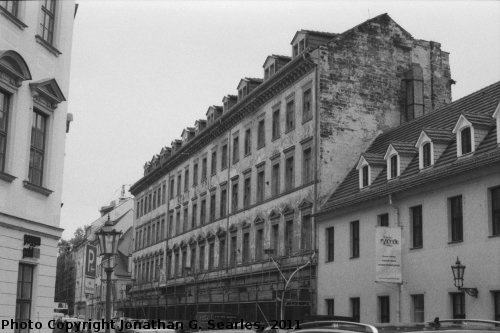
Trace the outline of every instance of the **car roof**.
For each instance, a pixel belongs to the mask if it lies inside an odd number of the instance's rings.
[[[324,320],[322,321],[317,321],[302,323],[301,322],[300,327],[294,329],[294,331],[305,332],[303,331],[314,329],[326,329],[331,331],[332,329],[337,330],[341,330],[349,332],[358,332],[375,333],[379,333],[376,327],[367,324],[348,321],[332,320]]]

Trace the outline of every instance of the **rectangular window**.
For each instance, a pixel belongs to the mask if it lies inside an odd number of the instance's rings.
[[[260,260],[263,258],[263,254],[264,234],[264,229],[261,228],[261,229],[256,230],[255,247],[255,258],[256,260]]]
[[[272,176],[271,193],[273,197],[278,195],[280,192],[280,165],[279,163],[275,163],[272,167]]]
[[[431,156],[431,143],[427,142],[422,147],[422,154],[423,152],[422,160],[423,166],[424,168],[430,166],[432,161]]]
[[[312,93],[310,88],[303,92],[303,122],[305,122],[311,119],[312,119]]]
[[[494,318],[492,318],[496,321],[500,321],[500,291],[496,291],[492,293],[493,297],[494,305]]]
[[[237,235],[235,235],[231,237],[231,249],[230,253],[231,253],[230,263],[231,267],[235,267],[236,266],[237,258]]]
[[[202,168],[201,181],[202,181],[206,180],[207,176],[207,157],[204,157],[202,160]]]
[[[227,168],[228,164],[228,148],[227,144],[225,144],[222,146],[221,159],[221,170]]]
[[[182,232],[181,225],[181,215],[180,210],[177,210],[176,215],[176,233],[177,235],[181,233]]]
[[[244,151],[244,155],[246,156],[250,154],[251,152],[251,129],[247,129],[245,133]]]
[[[219,239],[219,267],[221,268],[225,266],[226,250],[226,241],[223,237],[222,239]]]
[[[15,321],[18,323],[24,322],[28,322],[31,318],[32,295],[33,283],[33,267],[35,266],[24,264],[19,264],[18,272],[17,287],[16,306]],[[16,332],[29,332],[29,328],[24,330],[16,330]]]
[[[459,242],[463,241],[463,223],[462,200],[462,196],[457,196],[449,199],[450,219],[451,242]]]
[[[200,271],[204,271],[205,269],[205,247],[204,245],[200,245],[199,250],[199,269]]]
[[[193,186],[196,186],[198,183],[198,163],[194,163],[193,168]]]
[[[359,247],[359,221],[354,221],[350,223],[350,230],[351,250],[351,258],[358,258],[360,254]]]
[[[294,158],[293,156],[286,158],[285,165],[285,190],[290,190],[294,188],[294,181],[295,177],[294,172]]]
[[[271,235],[271,247],[274,251],[274,255],[276,256],[279,255],[280,251],[279,250],[279,224],[277,223],[273,225],[272,224]]]
[[[285,226],[285,255],[289,256],[293,253],[293,249],[294,229],[294,221],[292,220],[287,220]]]
[[[0,6],[2,7],[8,12],[14,16],[16,16],[17,17],[19,0],[11,1],[13,0],[8,0],[6,1],[0,1]]]
[[[273,111],[272,120],[272,140],[275,140],[280,137],[280,110],[278,109]]]
[[[214,244],[212,241],[209,245],[208,264],[208,269],[211,270],[214,268]]]
[[[294,129],[295,127],[295,104],[293,99],[292,99],[287,102],[286,107],[286,132],[288,132]]]
[[[472,151],[471,136],[471,128],[469,127],[465,128],[461,131],[461,147],[462,155],[464,155],[469,153]]]
[[[466,318],[465,307],[465,294],[463,293],[451,293],[450,296],[451,296],[452,306],[452,319],[464,319]]]
[[[0,172],[3,172],[5,170],[6,150],[7,137],[8,123],[9,109],[10,103],[9,101],[11,97],[2,91],[0,91]],[[9,6],[9,2],[11,7],[13,2],[17,7],[17,2],[9,1],[3,6]]]
[[[259,121],[258,126],[258,136],[257,149],[259,149],[265,146],[265,120],[263,119]]]
[[[410,208],[411,214],[411,222],[412,244],[412,248],[419,248],[423,247],[423,233],[422,210],[422,206],[420,205],[418,206],[412,207]]]
[[[167,277],[171,278],[172,276],[172,272],[171,268],[172,262],[172,254],[168,254],[167,256],[167,260],[166,267],[167,271],[166,273]]]
[[[233,160],[232,162],[233,164],[238,162],[239,160],[239,137],[237,136],[236,135],[233,139]]]
[[[378,297],[379,311],[379,322],[382,323],[389,323],[390,321],[390,300],[389,296],[380,296]]]
[[[183,230],[186,231],[188,230],[188,207],[185,207],[183,211]]]
[[[164,204],[166,203],[166,181],[164,181],[162,185],[162,197],[161,201],[163,205]]]
[[[220,217],[222,218],[226,216],[227,204],[227,190],[225,187],[221,189],[220,198]]]
[[[212,150],[211,161],[211,175],[215,175],[217,172],[217,152],[215,149],[213,152]]]
[[[246,208],[250,207],[251,201],[251,177],[249,176],[245,178],[244,183],[244,195],[243,200],[244,208]]]
[[[157,188],[157,207],[160,207],[161,203],[161,188],[159,185]]]
[[[170,181],[169,197],[171,200],[174,196],[174,185],[175,181],[174,178],[171,178]]]
[[[360,298],[358,297],[353,297],[355,298],[350,298],[351,316],[352,317],[354,322],[360,322]]]
[[[264,174],[265,176],[264,170],[263,168],[258,170],[257,179],[257,187],[256,200],[258,203],[263,201],[264,199],[264,193],[265,179]]]
[[[161,230],[160,239],[164,239],[165,237],[165,219],[163,216],[161,219]]]
[[[313,168],[312,167],[312,152],[311,148],[306,148],[308,149],[303,150],[303,171],[302,176],[303,184],[306,184],[312,181],[313,176],[312,175]]]
[[[40,29],[39,33],[43,40],[52,45],[53,43],[54,30],[55,14],[55,6],[56,0],[46,0],[42,1],[41,12],[42,15],[40,23]]]
[[[250,260],[250,234],[251,233],[247,232],[243,234],[243,246],[242,257],[243,263],[248,263]]]
[[[425,318],[424,305],[424,295],[422,294],[418,294],[416,295],[412,295],[412,300],[413,318],[413,322],[417,322],[419,323],[424,322]]]
[[[175,274],[176,276],[180,275],[180,259],[179,252],[176,252],[175,255]]]
[[[312,222],[311,215],[309,214],[305,214],[302,216],[301,231],[301,249],[304,250],[310,250],[312,247]]]
[[[197,203],[193,203],[192,209],[191,222],[191,228],[195,228],[196,226],[197,210]]]
[[[389,214],[387,213],[382,214],[378,215],[378,225],[384,227],[388,227],[389,225]]]
[[[238,184],[237,180],[235,181],[233,181],[232,188],[232,200],[231,202],[232,212],[236,212],[238,209],[238,193],[239,189],[238,188]]]
[[[177,179],[178,180],[177,183],[177,196],[180,196],[182,191],[182,177],[181,173],[179,173]]]
[[[147,229],[147,244],[146,244],[147,246],[151,245],[151,225],[149,225]]]
[[[32,121],[31,142],[30,151],[29,174],[28,179],[30,183],[40,186],[42,186],[43,182],[43,169],[45,154],[45,145],[47,121],[47,117],[40,113],[35,110],[32,115],[33,116]]]
[[[187,262],[187,252],[188,251],[184,250],[182,252],[182,264],[181,269],[182,275],[184,275],[188,272],[186,272]]]
[[[156,201],[157,203],[156,198],[156,194],[157,196],[156,189],[153,193],[153,197],[152,204],[153,207],[152,208],[153,210],[156,209]]]
[[[370,166],[366,165],[362,167],[362,187],[365,187],[369,185],[369,167]]]
[[[328,227],[326,230],[326,235],[325,233],[326,239],[326,262],[330,262],[334,261],[334,227]]]
[[[153,245],[156,241],[157,232],[156,231],[156,224],[152,224],[152,243]]]
[[[327,299],[325,300],[326,304],[326,309],[327,315],[334,315],[334,299]]]
[[[189,189],[189,169],[187,168],[185,169],[184,180],[184,191],[188,191]]]
[[[167,237],[170,238],[173,236],[173,232],[174,216],[172,211],[170,214],[169,212],[168,223],[169,223],[167,233]]]
[[[210,197],[210,207],[209,216],[210,222],[216,221],[215,220],[216,200],[216,194],[214,193],[212,193]]]
[[[206,216],[206,200],[204,197],[201,201],[200,214],[200,225],[204,225],[205,224]]]
[[[490,189],[491,199],[491,208],[492,228],[492,235],[500,235],[500,186]]]

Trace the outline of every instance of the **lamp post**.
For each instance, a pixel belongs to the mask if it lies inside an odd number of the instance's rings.
[[[454,279],[454,283],[455,287],[457,287],[458,290],[463,291],[470,296],[474,297],[478,297],[478,289],[474,287],[474,288],[463,287],[464,274],[466,266],[461,264],[461,263],[458,257],[457,258],[455,265],[451,267]]]
[[[313,259],[316,254],[314,251],[313,253],[309,259],[306,263],[296,268],[288,278],[286,278],[281,269],[279,265],[274,259],[271,255],[270,259],[275,265],[282,277],[285,281],[285,285],[283,290],[281,299],[279,299],[280,303],[280,320],[284,320],[284,300],[286,291],[295,274],[306,267],[311,263]],[[265,249],[264,253],[270,255],[274,253],[274,249]]]
[[[108,214],[108,219],[100,230],[95,233],[97,237],[99,242],[100,254],[103,258],[103,260],[107,261],[107,266],[105,267],[106,277],[106,306],[105,319],[108,324],[106,327],[106,333],[110,333],[109,326],[108,326],[111,320],[111,276],[113,271],[113,267],[111,264],[111,258],[116,255],[117,251],[118,240],[122,233],[115,230]]]

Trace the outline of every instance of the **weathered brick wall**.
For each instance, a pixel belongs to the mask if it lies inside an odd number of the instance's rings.
[[[439,43],[416,40],[387,15],[381,15],[344,33],[325,46],[320,47],[317,52],[319,85],[318,89],[319,133],[320,138],[318,171],[320,176],[319,194],[320,204],[324,202],[358,160],[360,154],[381,131],[385,131],[400,124],[404,119],[405,96],[404,85],[405,74],[410,68],[412,63],[417,63],[423,68],[424,92],[424,114],[451,102],[450,73],[448,53],[441,51]]]

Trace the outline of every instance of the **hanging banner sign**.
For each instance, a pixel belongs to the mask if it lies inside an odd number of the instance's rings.
[[[397,227],[394,228],[390,227],[376,227],[376,275],[375,280],[378,282],[402,283],[401,260],[401,253],[402,241],[401,228]]]
[[[96,276],[96,269],[97,253],[97,249],[95,246],[91,245],[87,245],[86,248],[85,272],[85,276],[93,278],[97,277]]]

